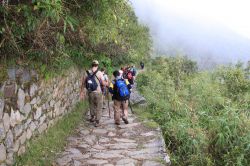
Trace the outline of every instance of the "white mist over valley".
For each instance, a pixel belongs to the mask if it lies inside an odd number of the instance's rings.
[[[150,29],[153,40],[155,53],[159,55],[175,56],[178,55],[185,55],[199,62],[199,66],[205,68],[209,68],[219,64],[236,63],[239,61],[246,62],[250,60],[250,22],[248,18],[250,17],[250,12],[245,6],[250,3],[244,0],[234,1],[236,0],[229,1],[222,0],[219,4],[216,0],[207,1],[189,0],[191,1],[173,0],[130,0],[141,23],[147,25]]]

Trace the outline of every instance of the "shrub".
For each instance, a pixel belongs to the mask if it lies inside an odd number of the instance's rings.
[[[240,165],[244,166],[250,164],[250,160],[249,156],[250,152],[250,125],[249,112],[250,94],[248,89],[249,81],[245,76],[243,68],[230,66],[221,68],[213,72],[199,72],[196,70],[189,70],[193,72],[186,72],[185,64],[189,63],[185,58],[177,57],[173,57],[167,58],[159,57],[152,60],[152,67],[145,72],[140,74],[137,78],[138,88],[148,101],[148,106],[146,111],[150,113],[155,121],[159,123],[163,131],[167,147],[171,154],[172,161],[173,165],[214,165],[218,166],[231,165]]]

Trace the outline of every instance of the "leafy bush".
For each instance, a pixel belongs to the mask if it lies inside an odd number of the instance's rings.
[[[250,101],[249,94],[249,80],[245,76],[247,71],[241,67],[236,66],[224,67],[212,72],[198,72],[195,63],[183,57],[173,57],[165,58],[159,57],[152,60],[152,67],[145,72],[141,73],[137,78],[138,88],[146,98],[149,104],[146,111],[150,113],[156,122],[160,124],[162,128],[168,149],[171,153],[172,163],[175,165],[214,165],[218,166],[231,165],[239,165],[244,166],[250,164],[250,160],[249,156],[250,152],[250,130],[249,105]],[[185,64],[192,64],[191,67]]]
[[[14,59],[18,65],[28,65],[35,63],[42,65],[46,65],[53,70],[60,70],[63,68],[68,68],[69,65],[77,65],[81,67],[91,60],[96,59],[103,61],[110,71],[110,65],[119,65],[137,61],[148,58],[151,45],[151,41],[148,28],[139,24],[132,8],[127,0],[103,0],[99,1],[87,0],[69,0],[65,1],[59,0],[34,0],[28,2],[22,1],[15,4],[8,4],[0,5],[0,58],[1,62],[5,62]]]

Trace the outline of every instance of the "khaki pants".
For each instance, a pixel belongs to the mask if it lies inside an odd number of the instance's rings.
[[[91,118],[95,117],[95,121],[99,121],[101,119],[102,105],[102,93],[94,92],[90,92],[89,95],[89,102],[90,112]]]
[[[127,119],[128,117],[128,100],[124,101],[122,101],[114,100],[114,117],[115,123],[120,123],[120,118],[122,112],[122,114],[123,118]],[[124,110],[121,110],[122,109]]]

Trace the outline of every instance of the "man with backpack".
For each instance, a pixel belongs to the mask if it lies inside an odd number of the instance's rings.
[[[101,86],[107,86],[107,85],[104,80],[102,72],[98,70],[99,62],[96,60],[95,59],[92,63],[92,67],[91,69],[86,71],[87,75],[86,77],[82,79],[82,84],[80,96],[81,96],[82,99],[84,86],[87,90],[87,93],[89,97],[89,98],[90,116],[91,114],[90,122],[95,122],[95,127],[99,127],[100,126],[100,122],[102,109],[102,93]]]
[[[109,91],[112,95],[113,93],[112,99],[114,102],[114,117],[115,123],[116,125],[120,125],[120,124],[121,108],[123,112],[122,119],[126,125],[127,123],[128,125],[128,104],[129,102],[131,85],[129,84],[128,80],[123,79],[118,70],[117,70],[113,72],[113,76],[116,78],[110,83]]]

